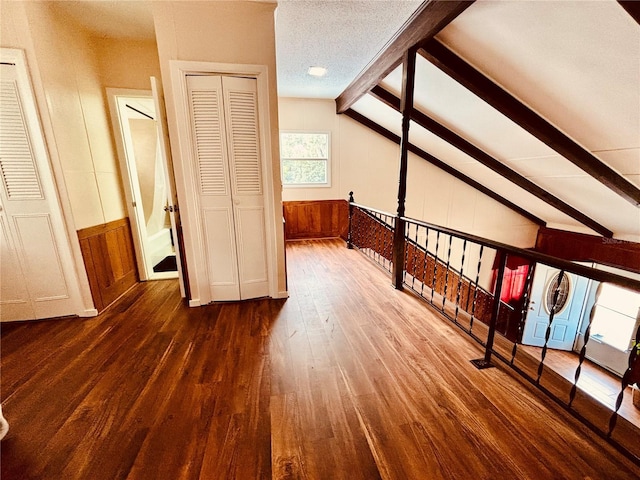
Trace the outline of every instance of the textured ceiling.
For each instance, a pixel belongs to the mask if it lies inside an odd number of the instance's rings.
[[[302,0],[283,0],[278,2],[276,17],[276,40],[279,96],[288,97],[336,98],[376,55],[394,35],[422,2],[421,0],[363,0],[306,1]],[[325,77],[317,78],[307,75],[309,66],[324,66],[329,71]]]

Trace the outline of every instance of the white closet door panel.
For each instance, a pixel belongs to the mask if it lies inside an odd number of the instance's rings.
[[[200,194],[204,196],[219,196],[226,197],[230,195],[228,166],[225,159],[224,138],[224,127],[222,91],[221,77],[213,76],[187,76],[196,163]]]
[[[30,293],[35,302],[69,298],[69,290],[65,279],[60,256],[55,240],[50,217],[46,214],[40,215],[16,215],[13,219],[17,236],[16,240],[20,245],[20,250],[24,259],[23,263]]]
[[[259,137],[257,99],[257,83],[255,79],[232,77],[223,77],[224,103],[227,127],[227,136],[236,228],[236,238],[238,249],[238,263],[241,299],[246,299],[269,295],[264,201],[262,181],[262,160]]]
[[[7,226],[5,217],[1,215],[0,220],[0,319],[6,321],[35,319],[35,313],[27,288],[25,278],[17,259],[17,253],[15,249]]]
[[[25,120],[20,102],[17,82],[13,80],[4,80],[0,81],[0,108],[2,112],[0,116],[0,171],[8,200],[44,199],[44,197],[38,176],[35,156],[32,151]]]
[[[208,267],[209,286],[212,300],[236,300],[240,298],[238,275],[237,258],[233,216],[231,208],[220,207],[222,208],[206,208],[202,210],[203,228],[206,241],[205,245]]]
[[[228,127],[229,151],[234,198],[245,195],[262,195],[261,162],[259,144],[259,138],[257,110],[257,84],[255,79],[231,77],[223,77],[223,84],[225,99],[225,111]]]
[[[238,258],[238,265],[240,280],[240,294],[242,299],[253,298],[264,296],[269,294],[267,259],[264,241],[266,237],[264,218],[264,208],[260,206],[246,207],[238,206],[236,210]]]

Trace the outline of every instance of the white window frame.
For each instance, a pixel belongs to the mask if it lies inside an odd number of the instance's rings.
[[[326,161],[327,182],[323,183],[304,183],[286,184],[283,178],[281,178],[283,188],[326,188],[331,187],[331,171],[332,173],[331,163],[332,153],[331,132],[323,130],[281,130],[280,133],[279,140],[281,141],[283,134],[322,134],[327,135],[327,156],[326,160],[322,159],[309,159],[285,158],[280,153],[280,161],[281,171],[283,171],[282,166],[282,160],[301,160],[322,161]]]

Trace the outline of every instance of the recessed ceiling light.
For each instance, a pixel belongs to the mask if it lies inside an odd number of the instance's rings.
[[[321,77],[327,74],[327,69],[323,67],[317,66],[310,66],[308,70],[308,74],[312,76]]]

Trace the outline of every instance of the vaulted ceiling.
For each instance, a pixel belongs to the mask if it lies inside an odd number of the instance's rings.
[[[634,17],[638,4],[604,0],[592,2],[572,1],[479,1],[453,6],[456,2],[428,2],[421,7],[430,19],[441,16],[445,26],[429,33],[416,14],[417,35],[433,39],[419,44],[415,73],[415,94],[409,138],[413,148],[439,160],[460,177],[504,199],[504,203],[554,227],[640,241],[640,25]],[[336,99],[338,109],[368,125],[400,137],[402,116],[399,111],[402,88],[402,65],[396,66],[403,52],[380,56]],[[388,45],[392,53],[399,45],[398,39]],[[412,37],[401,50],[418,42]]]

